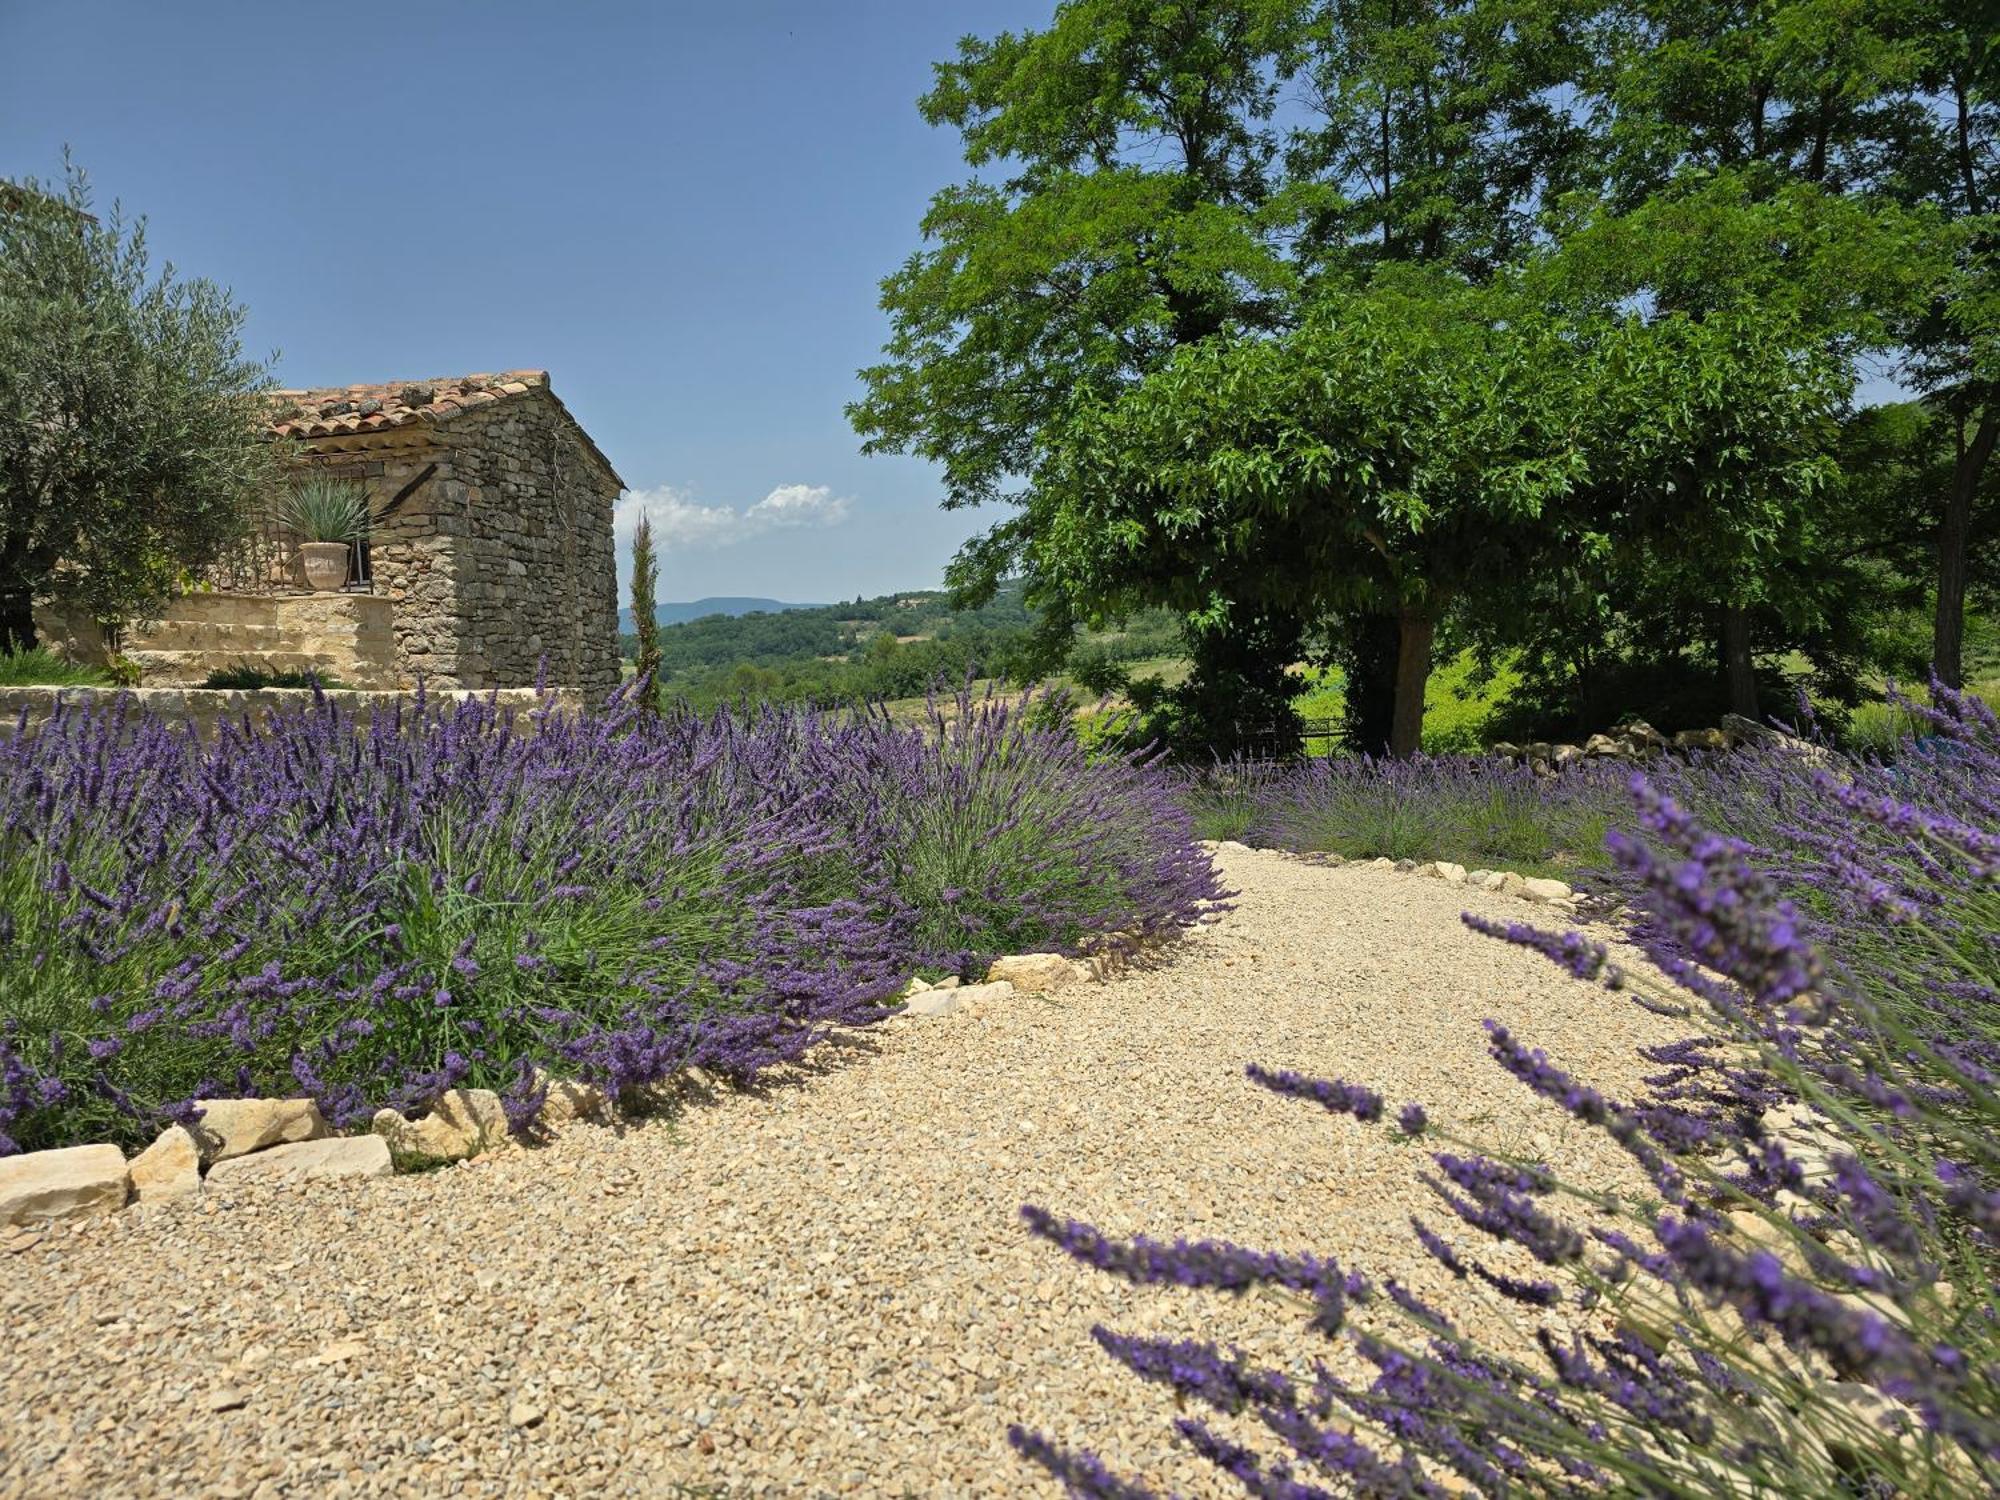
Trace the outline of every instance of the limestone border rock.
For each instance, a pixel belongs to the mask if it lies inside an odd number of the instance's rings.
[[[461,1160],[506,1145],[510,1141],[509,1125],[498,1094],[485,1089],[453,1089],[438,1098],[423,1117],[412,1122],[394,1109],[382,1109],[374,1115],[370,1131],[383,1139],[397,1160],[414,1165]]]
[[[210,1183],[237,1182],[271,1179],[317,1180],[333,1178],[388,1177],[394,1170],[389,1143],[375,1135],[324,1138],[278,1146],[267,1150],[218,1163],[209,1173]]]
[[[929,1018],[948,1016],[965,1012],[984,1002],[1009,1000],[1016,994],[1016,988],[1011,982],[1000,981],[945,990],[933,989],[914,997],[904,1009],[904,1015]]]
[[[1533,904],[1546,905],[1565,915],[1576,914],[1579,896],[1567,882],[1545,877],[1525,877],[1517,872],[1479,868],[1469,871],[1455,862],[1439,860],[1420,863],[1413,861],[1393,861],[1385,857],[1349,862],[1337,856],[1296,856],[1327,865],[1354,863],[1367,868],[1422,877],[1513,896]],[[1212,845],[1215,851],[1246,846],[1225,844]],[[1001,964],[1018,960],[997,960],[993,973],[999,974]]]
[[[498,1095],[486,1089],[450,1090],[424,1118],[411,1122],[392,1110],[379,1111],[372,1131],[358,1135],[334,1135],[313,1099],[220,1099],[199,1101],[203,1118],[192,1126],[171,1125],[128,1162],[118,1145],[98,1142],[0,1158],[0,1252],[32,1245],[51,1221],[117,1211],[129,1202],[157,1204],[198,1194],[206,1183],[392,1176],[399,1166],[422,1167],[448,1160],[484,1159],[514,1142]],[[580,1081],[553,1079],[538,1072],[536,1083],[546,1091],[543,1118],[551,1125],[611,1119],[616,1109],[600,1088]],[[946,1014],[1015,993],[1010,982],[957,988],[956,978],[927,993],[936,1002],[950,1001]],[[709,1082],[697,1067],[683,1068],[682,1077]]]
[[[0,1158],[0,1226],[31,1225],[40,1222],[113,1212],[125,1205],[131,1186],[125,1157],[116,1145],[102,1144],[53,1149]]]
[[[202,1146],[204,1160],[211,1164],[279,1145],[318,1139],[332,1133],[314,1100],[307,1098],[277,1099],[251,1098],[196,1100],[202,1116],[192,1129]]]
[[[987,983],[1010,982],[1019,992],[1032,994],[1053,992],[1077,981],[1079,977],[1074,961],[1060,954],[1042,952],[1008,956],[996,959],[989,967],[986,977]]]
[[[201,1145],[192,1132],[180,1125],[172,1125],[162,1132],[153,1143],[131,1160],[128,1167],[135,1200],[142,1202],[166,1201],[200,1191]]]

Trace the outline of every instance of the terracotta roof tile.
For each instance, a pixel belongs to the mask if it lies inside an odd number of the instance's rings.
[[[362,434],[449,420],[454,414],[477,406],[545,391],[555,401],[546,370],[517,370],[498,373],[482,372],[461,376],[320,388],[275,390],[267,394],[271,404],[269,431],[275,436],[304,440]],[[617,478],[607,459],[577,423],[583,442]]]
[[[273,411],[269,429],[278,436],[319,437],[392,428],[435,420],[468,406],[548,389],[546,371],[522,370],[502,374],[478,373],[465,376],[270,392]]]

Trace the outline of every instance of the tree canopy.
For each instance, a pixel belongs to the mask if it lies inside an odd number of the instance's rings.
[[[1911,430],[1957,450],[1950,465],[1905,464],[1943,488],[1913,510],[1930,537],[1939,675],[1952,679],[1968,549],[1988,529],[1973,516],[2000,416],[1992,398],[1993,6],[1924,1],[1557,0],[1066,0],[1043,30],[965,41],[920,107],[959,133],[974,177],[934,198],[921,249],[883,285],[892,336],[850,415],[872,451],[912,451],[940,463],[946,505],[1005,503],[1009,512],[959,556],[951,581],[973,598],[1018,572],[1055,658],[1079,626],[1152,604],[1181,611],[1196,676],[1182,693],[1191,745],[1226,750],[1232,728],[1284,707],[1283,673],[1315,640],[1348,667],[1350,697],[1389,704],[1370,742],[1413,748],[1435,638],[1538,657],[1584,692],[1576,660],[1647,638],[1663,658],[1711,663],[1738,709],[1757,712],[1757,663],[1801,650],[1830,679],[1854,680],[1867,601],[1887,596],[1911,549],[1867,534],[1848,434],[1860,375],[1897,367],[1938,416]]]

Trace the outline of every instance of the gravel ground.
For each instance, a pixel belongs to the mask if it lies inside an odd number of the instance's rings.
[[[1246,1060],[1368,1082],[1494,1144],[1543,1151],[1568,1176],[1619,1177],[1617,1151],[1530,1095],[1485,1058],[1480,1019],[1493,1015],[1600,1085],[1627,1089],[1646,1070],[1631,1048],[1684,1030],[1460,926],[1460,909],[1521,918],[1520,902],[1406,875],[1229,850],[1240,907],[1147,971],[947,1018],[893,1021],[756,1094],[723,1095],[626,1130],[574,1127],[553,1145],[425,1176],[283,1188],[235,1186],[62,1229],[0,1262],[0,1496],[688,1495],[1055,1495],[1056,1488],[1013,1457],[1004,1430],[1018,1420],[1191,1495],[1226,1494],[1171,1433],[1172,1398],[1129,1377],[1090,1341],[1090,1326],[1217,1336],[1293,1369],[1312,1353],[1290,1308],[1110,1282],[1026,1236],[1016,1210],[1030,1200],[1121,1232],[1223,1236],[1266,1248],[1320,1251],[1442,1294],[1444,1275],[1415,1248],[1406,1216],[1430,1205],[1408,1144],[1247,1084]]]

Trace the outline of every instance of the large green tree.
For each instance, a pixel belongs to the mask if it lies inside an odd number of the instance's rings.
[[[1503,619],[1498,638],[1524,652],[1531,675],[1546,678],[1551,667],[1571,673],[1570,701],[1588,703],[1604,643],[1664,662],[1697,651],[1713,658],[1737,713],[1760,716],[1756,659],[1804,649],[1827,680],[1852,683],[1866,588],[1852,546],[1856,516],[1840,461],[1841,430],[1861,363],[1894,347],[1901,315],[1926,304],[1950,260],[1937,214],[1731,170],[1683,175],[1623,214],[1597,200],[1552,217],[1552,244],[1527,278],[1537,296],[1576,315],[1615,316],[1614,334],[1600,341],[1583,407],[1592,428],[1593,527],[1603,540],[1587,567],[1568,569],[1561,599],[1535,587],[1482,600],[1487,620]],[[1540,632],[1519,606],[1554,604],[1565,630]]]
[[[31,603],[45,593],[109,622],[140,615],[169,596],[187,572],[219,558],[270,478],[271,445],[263,439],[256,394],[267,382],[265,369],[241,352],[242,309],[208,281],[150,272],[143,222],[93,218],[83,174],[71,167],[62,186],[0,184],[0,649],[23,650],[35,642]]]
[[[1641,0],[1607,9],[1598,60],[1586,85],[1608,193],[1621,207],[1637,207],[1690,172],[1728,171],[1768,192],[1803,183],[1832,195],[1927,209],[1948,225],[1957,266],[1920,305],[1892,304],[1904,377],[1947,417],[1952,461],[1939,472],[1939,488],[1917,511],[1929,535],[1935,600],[1933,668],[1947,683],[1959,681],[1968,540],[1978,528],[1973,514],[2000,434],[2000,377],[1992,257],[2000,147],[2000,5],[1984,0]]]
[[[1159,575],[1150,588],[1095,592],[1041,545],[1058,522],[1045,471],[1083,397],[1110,403],[1191,346],[1271,339],[1299,326],[1321,289],[1362,286],[1377,265],[1418,261],[1478,282],[1527,242],[1535,201],[1558,183],[1577,131],[1550,92],[1572,55],[1564,13],[1508,0],[1430,0],[1402,5],[1270,0],[1069,0],[1042,31],[965,42],[922,105],[929,120],[959,129],[969,164],[987,175],[937,194],[923,227],[929,244],[883,285],[893,336],[851,415],[871,451],[916,452],[941,464],[948,506],[1005,500],[1016,510],[966,549],[953,568],[954,585],[976,596],[1019,569],[1057,647],[1081,621],[1186,593],[1179,578]],[[1229,598],[1210,589],[1186,617],[1197,672],[1232,670],[1259,700],[1298,651],[1308,618],[1281,611],[1225,623]],[[1305,563],[1275,545],[1254,564],[1261,571],[1294,571]],[[1258,669],[1221,640],[1232,631],[1258,643]],[[1301,599],[1353,593],[1300,580]],[[1227,698],[1197,681],[1189,703]],[[1390,607],[1354,594],[1356,611]]]
[[[1931,670],[1948,686],[1962,686],[1965,601],[1974,572],[1974,542],[1996,524],[1990,509],[1996,447],[2000,447],[2000,237],[2000,5],[1993,0],[1941,0],[1923,8],[1916,23],[1926,62],[1917,89],[1925,108],[1914,112],[1896,185],[1904,195],[1936,207],[1961,228],[1955,274],[1924,316],[1909,324],[1909,376],[1938,415],[1949,446],[1949,463],[1929,495],[1928,513],[1935,518],[1935,603]]]
[[[1508,586],[1567,538],[1563,508],[1586,474],[1576,421],[1574,340],[1503,286],[1475,287],[1436,267],[1409,266],[1378,273],[1363,290],[1321,292],[1301,326],[1275,338],[1202,342],[1111,402],[1081,397],[1043,474],[1044,522],[1029,550],[1034,569],[1067,591],[1129,609],[1156,602],[1223,623],[1247,606],[1307,618],[1389,616],[1398,625],[1388,749],[1402,755],[1417,749],[1435,628],[1455,599]]]
[[[924,229],[932,242],[884,285],[895,334],[852,415],[872,448],[923,453],[944,466],[948,504],[1009,503],[1014,512],[960,555],[953,580],[974,593],[1019,569],[1057,644],[1080,622],[1160,603],[1183,612],[1197,671],[1183,699],[1214,717],[1230,695],[1202,677],[1226,672],[1263,713],[1302,630],[1320,632],[1345,665],[1367,745],[1411,746],[1434,639],[1543,653],[1559,632],[1584,656],[1638,635],[1660,655],[1709,654],[1740,709],[1756,712],[1756,664],[1804,646],[1848,671],[1856,656],[1850,489],[1836,457],[1859,362],[1896,355],[1958,422],[1960,476],[1981,464],[1992,328],[1985,221],[1991,26],[1944,0],[1306,0],[1290,4],[1070,0],[1043,31],[965,43],[924,103],[930,119],[959,128],[979,179],[938,195]],[[1307,403],[1289,431],[1265,397],[1324,357],[1380,398]],[[1506,443],[1468,449],[1458,430],[1521,349],[1539,349],[1519,381]],[[1314,442],[1371,471],[1374,488],[1332,487],[1307,462]],[[1423,498],[1392,549],[1358,519],[1395,513],[1413,473]],[[1946,627],[1953,512],[1939,515],[1940,631]],[[1526,498],[1510,484],[1535,462],[1564,478]],[[1202,380],[1256,388],[1237,408],[1215,406]],[[1274,487],[1259,505],[1228,488],[1252,473]],[[1394,303],[1394,334],[1369,318]]]

